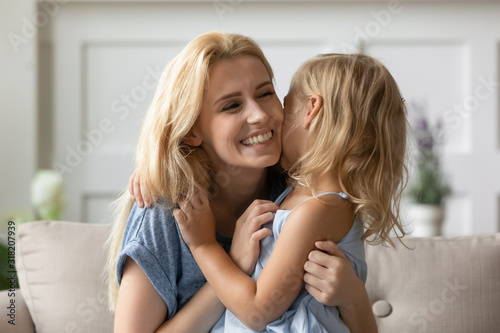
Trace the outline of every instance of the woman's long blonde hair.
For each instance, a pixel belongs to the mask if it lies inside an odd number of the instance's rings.
[[[314,189],[317,185],[317,178],[327,172],[334,172],[340,181],[342,191],[348,194],[355,207],[355,211],[366,230],[363,238],[372,243],[387,243],[394,245],[390,237],[393,230],[400,238],[405,235],[401,222],[399,208],[402,194],[407,180],[406,151],[407,129],[408,125],[406,108],[395,80],[386,68],[378,61],[366,55],[323,54],[315,57],[307,61],[301,66],[292,79],[290,90],[297,95],[299,100],[307,101],[310,96],[317,94],[323,98],[323,106],[309,129],[306,152],[290,169],[289,174],[293,182]]]
[[[136,169],[140,174],[142,184],[156,193],[172,208],[183,198],[189,198],[196,191],[207,191],[211,181],[209,175],[210,162],[201,148],[191,147],[183,143],[183,139],[193,127],[200,113],[204,92],[209,78],[211,65],[219,61],[232,59],[245,55],[255,56],[262,61],[271,79],[275,79],[271,67],[260,48],[252,39],[242,35],[213,32],[199,36],[189,43],[164,69],[153,99],[143,123],[136,154]],[[108,241],[108,256],[106,270],[106,277],[109,287],[110,308],[114,310],[119,288],[116,277],[116,264],[121,248],[123,235],[130,211],[134,203],[125,190],[113,205],[113,225],[111,235]]]

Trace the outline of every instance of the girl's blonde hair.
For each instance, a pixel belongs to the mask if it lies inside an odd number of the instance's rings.
[[[406,157],[407,121],[405,105],[395,80],[385,67],[378,61],[366,55],[325,54],[317,56],[307,61],[301,66],[292,79],[290,90],[302,101],[307,101],[310,96],[317,94],[323,98],[323,106],[309,129],[306,152],[290,169],[289,173],[292,181],[300,185],[314,189],[317,185],[317,179],[327,172],[334,172],[340,181],[342,191],[348,194],[357,214],[366,229],[362,239],[366,239],[371,243],[387,243],[394,245],[390,237],[392,229],[400,238],[405,235],[401,222],[399,206],[407,178]]]
[[[166,208],[172,208],[183,198],[189,198],[196,191],[207,191],[211,182],[209,174],[209,160],[202,149],[186,145],[183,140],[193,127],[200,114],[203,96],[209,78],[211,66],[218,61],[234,59],[240,56],[254,56],[261,60],[272,81],[274,77],[271,67],[259,46],[252,39],[241,35],[212,32],[200,36],[189,43],[164,69],[153,100],[144,120],[136,153],[136,169],[140,175],[142,184],[156,193],[168,204]],[[109,288],[109,297],[111,310],[115,306],[119,288],[116,278],[116,264],[120,252],[123,235],[130,211],[134,203],[125,190],[113,205],[113,228],[107,245],[109,250],[106,271]]]

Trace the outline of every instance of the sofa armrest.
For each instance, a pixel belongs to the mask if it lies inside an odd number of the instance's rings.
[[[5,290],[0,292],[0,308],[6,310],[7,310],[7,316],[3,315],[0,320],[0,332],[7,333],[35,333],[35,328],[30,314],[23,297],[20,289],[16,289],[13,291]]]

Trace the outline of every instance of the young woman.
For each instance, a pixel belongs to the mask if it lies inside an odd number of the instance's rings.
[[[269,168],[278,162],[281,151],[281,127],[283,119],[282,107],[274,91],[272,70],[257,44],[247,37],[232,34],[210,33],[196,38],[167,66],[143,125],[136,156],[137,170],[145,187],[158,194],[162,201],[152,208],[140,209],[126,193],[118,201],[113,233],[109,243],[108,274],[112,304],[116,304],[115,332],[208,332],[224,311],[224,307],[206,281],[182,237],[172,212],[181,200],[190,200],[195,193],[203,193],[211,198],[211,207],[216,223],[215,231],[218,243],[230,252],[231,259],[244,271],[250,274],[257,259],[260,239],[269,234],[261,226],[267,222],[260,219],[247,219],[254,215],[242,215],[255,198],[275,199],[284,188],[283,177]],[[310,285],[318,287],[342,284],[350,289],[336,288],[335,292],[315,293],[326,302],[342,300],[347,305],[341,315],[345,318],[355,318],[360,309],[371,309],[363,283],[359,283],[347,259],[325,255],[316,260],[320,277],[333,266],[332,279]],[[235,106],[244,112],[232,112]],[[358,328],[358,332],[369,332],[363,328]],[[370,330],[375,326],[373,315]]]

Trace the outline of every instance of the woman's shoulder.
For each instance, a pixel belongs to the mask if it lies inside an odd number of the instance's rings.
[[[166,238],[164,237],[170,238],[173,236],[178,237],[178,235],[175,218],[172,213],[173,209],[168,208],[166,204],[159,203],[147,208],[141,208],[135,203],[129,215],[124,234],[124,243],[133,240],[141,240],[141,242],[149,240],[153,240],[159,237]]]

